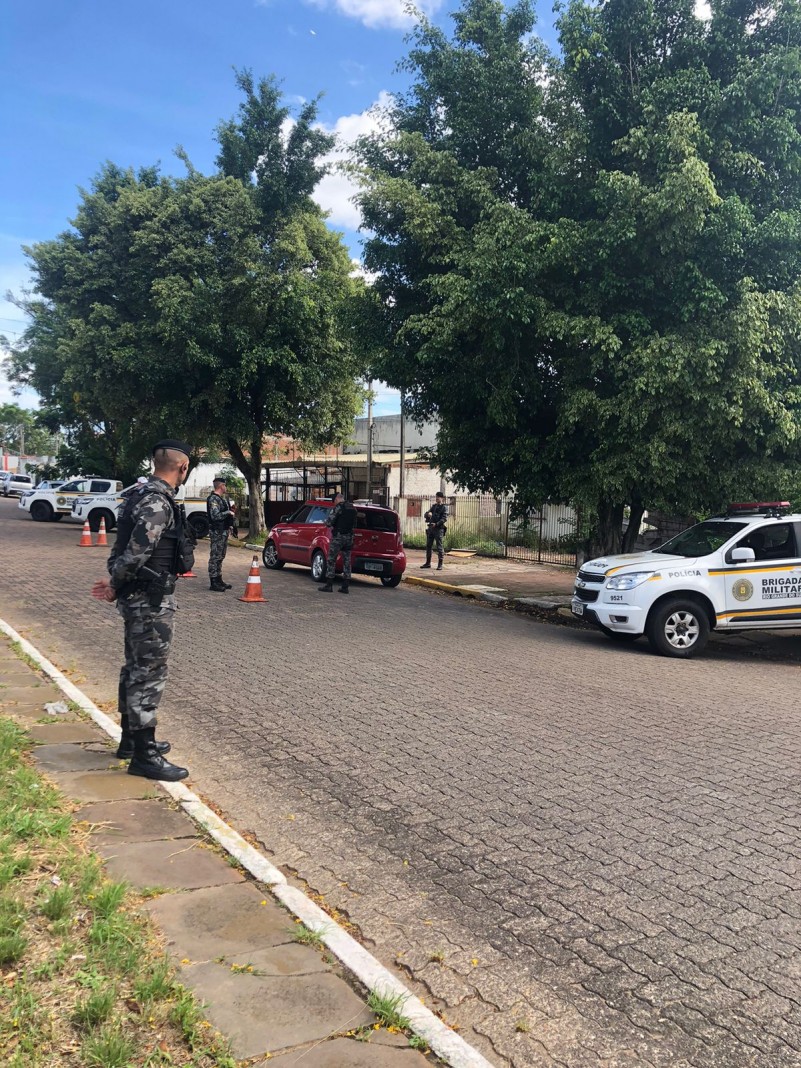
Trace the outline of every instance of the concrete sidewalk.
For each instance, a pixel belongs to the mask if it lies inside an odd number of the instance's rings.
[[[324,948],[300,943],[298,922],[262,886],[220,850],[156,783],[126,774],[126,763],[117,760],[109,737],[69,708],[60,689],[21,660],[6,637],[0,637],[0,713],[21,725],[36,744],[32,757],[38,770],[76,804],[75,819],[89,826],[94,850],[102,857],[109,875],[138,889],[150,888],[154,895],[146,906],[179,973],[179,980],[206,1003],[208,1020],[229,1040],[234,1057],[254,1065],[292,1065],[301,1062],[306,1068],[423,1068],[434,1060],[409,1046],[409,1035],[380,1026],[362,994]],[[51,715],[44,707],[60,703],[64,711]]]
[[[472,597],[500,605],[507,604],[511,607],[548,611],[569,605],[575,579],[574,568],[545,564],[538,564],[476,556],[465,557],[446,553],[443,571],[436,571],[436,561],[430,570],[420,570],[425,560],[425,551],[417,549],[407,549],[407,568],[403,581],[455,594]]]

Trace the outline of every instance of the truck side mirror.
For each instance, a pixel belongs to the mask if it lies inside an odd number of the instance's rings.
[[[733,549],[731,553],[731,561],[734,563],[742,563],[751,562],[756,559],[754,550],[751,547],[741,546]]]

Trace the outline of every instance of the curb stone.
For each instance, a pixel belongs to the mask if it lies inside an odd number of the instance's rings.
[[[495,1068],[490,1062],[438,1017],[393,974],[327,914],[297,888],[289,885],[284,875],[207,806],[198,796],[180,783],[153,783],[181,804],[182,809],[212,837],[258,881],[266,885],[270,893],[309,929],[318,934],[322,942],[367,989],[382,996],[398,996],[403,998],[403,1013],[409,1021],[411,1030],[426,1041],[431,1050],[451,1068]],[[69,698],[115,741],[120,739],[120,726],[104,713],[28,641],[1,618],[0,631],[19,647]]]

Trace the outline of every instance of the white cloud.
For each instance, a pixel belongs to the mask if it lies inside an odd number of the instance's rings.
[[[370,28],[384,27],[407,29],[415,20],[407,0],[305,0],[305,2],[323,10],[332,8],[344,16],[357,19]],[[417,0],[415,7],[426,16],[431,17],[443,6],[444,0]]]
[[[695,9],[695,16],[702,21],[710,21],[712,17],[712,14],[709,0],[696,0]]]
[[[342,116],[331,126],[324,128],[337,137],[336,149],[323,159],[333,170],[321,180],[314,193],[314,198],[321,208],[329,213],[330,224],[352,230],[358,229],[361,224],[361,214],[352,200],[358,190],[351,178],[336,168],[346,159],[350,147],[358,137],[377,131],[382,126],[382,114],[390,104],[392,98],[388,92],[382,91],[374,104],[363,112]]]

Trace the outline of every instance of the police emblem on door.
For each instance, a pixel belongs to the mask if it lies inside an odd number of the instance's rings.
[[[733,584],[732,591],[734,598],[739,601],[747,601],[753,596],[753,585],[748,579],[740,579]]]

